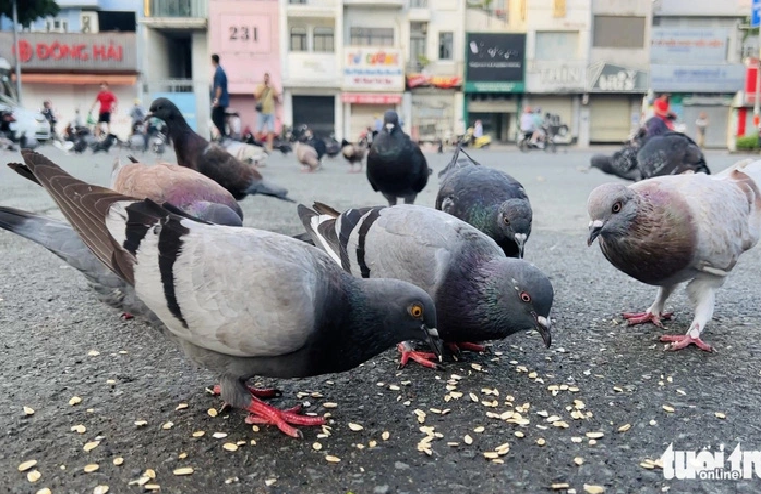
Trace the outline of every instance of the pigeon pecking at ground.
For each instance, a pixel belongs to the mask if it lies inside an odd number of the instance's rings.
[[[312,210],[303,205],[298,206],[299,217],[316,245],[324,249],[338,265],[354,276],[364,278],[387,277],[401,279],[415,284],[429,293],[436,303],[439,335],[456,356],[461,350],[484,351],[485,347],[473,341],[502,339],[519,331],[537,329],[548,348],[551,343],[551,327],[550,312],[554,296],[552,284],[545,274],[526,260],[507,258],[493,240],[467,223],[440,211],[417,205],[382,206],[354,209],[341,213],[326,205],[315,202]],[[402,367],[410,358],[426,367],[437,367],[429,359],[432,355],[415,351],[406,343],[400,346]]]
[[[168,136],[173,144],[179,165],[195,170],[215,181],[230,192],[236,200],[241,200],[247,196],[259,194],[276,198],[290,202],[295,202],[287,196],[287,189],[270,183],[263,178],[253,165],[241,161],[219,146],[210,143],[192,130],[175,104],[165,98],[158,98],[150,105],[148,118],[158,118],[166,123]]]
[[[721,287],[742,253],[756,245],[761,234],[761,161],[744,160],[714,176],[699,174],[659,177],[627,186],[612,183],[599,186],[589,195],[588,210],[590,216],[588,246],[598,237],[603,255],[618,269],[641,282],[660,287],[655,301],[644,313],[623,313],[630,325],[651,322],[662,328],[661,318],[668,319],[674,314],[663,312],[667,298],[680,283],[688,282],[687,293],[696,307],[694,319],[686,335],[665,335],[660,340],[672,342],[671,349],[677,350],[693,344],[706,351],[713,349],[699,338],[714,313],[716,291]]]
[[[398,198],[403,198],[406,204],[413,204],[418,194],[426,187],[431,171],[419,146],[411,141],[409,137],[400,129],[398,113],[388,110],[384,115],[383,130],[374,138],[366,159],[366,175],[369,182],[375,192],[381,192],[390,205],[396,205]]]
[[[135,288],[138,297],[159,317],[190,359],[218,374],[220,394],[228,405],[248,411],[247,423],[276,425],[283,433],[297,438],[301,433],[291,425],[324,425],[324,418],[300,415],[297,409],[280,410],[262,402],[259,396],[273,396],[273,390],[256,390],[245,385],[247,379],[256,375],[291,379],[349,370],[405,339],[425,340],[438,355],[435,305],[423,290],[407,282],[391,279],[357,279],[346,273],[323,252],[287,236],[261,230],[214,225],[191,218],[170,204],[159,205],[149,199],[139,200],[75,179],[42,155],[32,152],[21,152],[27,167],[51,196],[87,246],[105,266]]]
[[[508,174],[501,171],[482,166],[458,146],[451,161],[439,175],[441,182],[434,207],[467,222],[494,239],[508,257],[523,257],[524,248],[531,232],[532,210],[528,197],[521,183]],[[458,159],[461,150],[467,159]]]

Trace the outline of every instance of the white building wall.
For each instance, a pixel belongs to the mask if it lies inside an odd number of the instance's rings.
[[[211,103],[210,92],[210,83],[212,76],[210,54],[208,48],[208,42],[207,31],[202,32],[195,32],[192,34],[191,49],[193,84],[194,93],[196,98],[196,117],[197,133],[202,136],[210,136],[210,107]]]

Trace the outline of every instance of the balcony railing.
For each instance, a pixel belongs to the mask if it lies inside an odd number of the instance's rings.
[[[481,11],[490,16],[498,19],[505,20],[507,19],[507,11],[506,2],[500,1],[468,0],[466,5],[468,9]]]
[[[161,18],[204,18],[208,17],[208,0],[144,0],[144,12],[146,17]]]
[[[428,0],[410,0],[410,8],[424,8],[422,9],[428,8]]]

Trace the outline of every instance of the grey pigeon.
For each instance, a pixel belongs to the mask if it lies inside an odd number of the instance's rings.
[[[383,130],[374,138],[366,159],[366,176],[374,191],[381,192],[390,205],[396,205],[398,198],[403,198],[406,204],[413,204],[418,194],[426,187],[431,171],[419,146],[411,141],[408,135],[403,132],[400,126],[398,114],[393,111],[387,111],[384,115],[384,123]]]
[[[699,338],[713,314],[716,292],[721,287],[742,253],[756,245],[761,234],[761,161],[744,160],[714,176],[698,174],[659,177],[626,186],[612,183],[599,186],[590,193],[587,208],[590,216],[588,246],[598,237],[603,255],[618,269],[641,282],[660,287],[653,305],[643,312],[624,314],[630,325],[651,322],[662,328],[661,319],[671,319],[672,313],[663,312],[667,298],[680,283],[687,282],[687,292],[696,309],[695,317],[686,335],[665,335],[660,340],[672,342],[671,349],[677,350],[693,344],[708,352],[712,349]]]
[[[483,351],[483,346],[471,342],[500,339],[520,331],[535,329],[540,333],[547,347],[551,344],[551,325],[550,312],[553,300],[553,287],[545,274],[525,260],[508,258],[493,240],[467,223],[440,211],[417,205],[380,206],[348,210],[342,214],[327,205],[315,203],[312,210],[300,204],[297,210],[306,230],[312,234],[315,245],[325,249],[336,263],[354,276],[364,278],[387,277],[409,281],[424,289],[436,302],[439,334],[456,355],[460,349]],[[401,345],[403,366],[409,358],[427,367],[436,367],[426,359],[429,355],[409,351],[409,345]]]
[[[195,170],[215,181],[230,192],[237,201],[251,195],[263,195],[277,198],[289,202],[295,202],[287,196],[287,189],[268,182],[253,165],[244,162],[233,156],[223,147],[211,144],[192,130],[175,104],[166,98],[156,98],[149,108],[150,114],[145,118],[158,118],[166,123],[167,133],[173,144],[179,165]]]
[[[22,152],[27,167],[50,194],[87,246],[105,266],[135,288],[138,297],[157,315],[190,359],[218,374],[220,395],[229,405],[249,411],[248,423],[276,425],[281,431],[296,438],[301,433],[291,425],[322,425],[324,418],[302,416],[293,409],[284,411],[265,404],[257,397],[262,392],[246,387],[245,380],[256,375],[281,378],[294,378],[347,371],[403,340],[418,339],[428,342],[436,352],[435,304],[424,291],[404,281],[384,279],[361,280],[344,273],[325,253],[284,235],[248,228],[220,226],[194,220],[170,204],[159,205],[149,199],[138,200],[77,180],[39,153]]]
[[[648,138],[637,153],[637,163],[643,180],[658,176],[675,175],[687,172],[702,172],[711,175],[701,148],[688,136],[679,132],[669,131],[662,135],[653,136]]]
[[[521,183],[508,174],[501,171],[482,166],[458,146],[450,163],[438,176],[442,178],[434,207],[467,222],[494,239],[508,257],[523,257],[525,244],[531,234],[532,210],[527,194]],[[467,158],[458,159],[461,151]]]

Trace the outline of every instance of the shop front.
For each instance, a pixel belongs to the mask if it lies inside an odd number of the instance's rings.
[[[138,95],[138,67],[136,53],[136,38],[134,33],[105,33],[89,34],[67,33],[25,33],[18,43],[18,50],[13,50],[12,33],[0,33],[0,56],[12,62],[17,51],[21,63],[22,105],[29,109],[43,108],[43,101],[49,100],[58,116],[57,132],[62,133],[66,124],[75,118],[75,110],[79,109],[84,120],[100,89],[100,84],[105,81],[118,100],[117,112],[112,116],[111,131],[123,138],[130,134],[129,111]]]
[[[341,100],[344,107],[344,138],[355,143],[361,134],[369,127],[374,130],[376,118],[383,118],[383,113],[390,109],[397,111],[402,119],[401,110],[402,97],[405,85],[402,50],[390,48],[352,47],[345,49]]]
[[[540,108],[543,114],[548,113],[559,116],[560,124],[566,126],[573,140],[577,139],[579,134],[579,128],[581,101],[587,86],[587,77],[586,63],[581,61],[576,62],[546,61],[532,61],[527,64],[526,83],[526,94],[523,101],[523,105],[530,105],[533,109]]]
[[[643,97],[648,91],[648,72],[638,68],[599,62],[589,66],[587,77],[590,82],[587,106],[588,116],[586,120],[588,128],[580,131],[589,135],[589,142],[593,144],[616,144],[625,142],[640,125],[642,102]]]
[[[411,102],[411,123],[407,129],[413,140],[421,142],[436,142],[440,139],[448,139],[455,135],[455,124],[458,119],[457,110],[462,108],[460,87],[462,83],[462,78],[458,76],[450,77],[442,77],[423,74],[408,74],[406,78]]]
[[[263,0],[255,2],[243,2],[236,0],[216,0],[209,3],[209,56],[215,53],[220,56],[220,64],[225,70],[227,76],[230,99],[228,113],[238,113],[240,120],[240,131],[248,126],[255,131],[257,122],[254,93],[258,85],[262,83],[265,72],[270,74],[270,84],[282,94],[281,63],[279,44],[279,0]],[[275,107],[275,132],[279,133],[282,121],[283,106],[282,101]],[[213,76],[212,71],[209,76],[210,82]]]
[[[705,28],[655,28],[651,48],[651,88],[656,96],[663,93],[670,94],[671,109],[677,116],[677,123],[683,125],[685,134],[695,137],[697,120],[702,112],[708,118],[709,124],[706,130],[705,147],[726,148],[730,137],[731,117],[733,112],[732,103],[737,93],[744,88],[746,72],[744,64],[729,62],[727,41],[732,33],[727,29]]]
[[[484,135],[490,135],[495,142],[515,141],[519,131],[519,98],[524,89],[524,73],[526,45],[526,35],[515,33],[466,33],[466,66],[464,82],[463,113],[467,128],[471,128],[477,119],[482,122]]]
[[[337,137],[341,140],[343,108],[340,98],[341,77],[338,71],[338,55],[334,53],[310,52],[288,52],[287,57],[287,64],[284,76],[284,122],[296,128],[305,125],[319,136],[326,137],[335,132]]]

